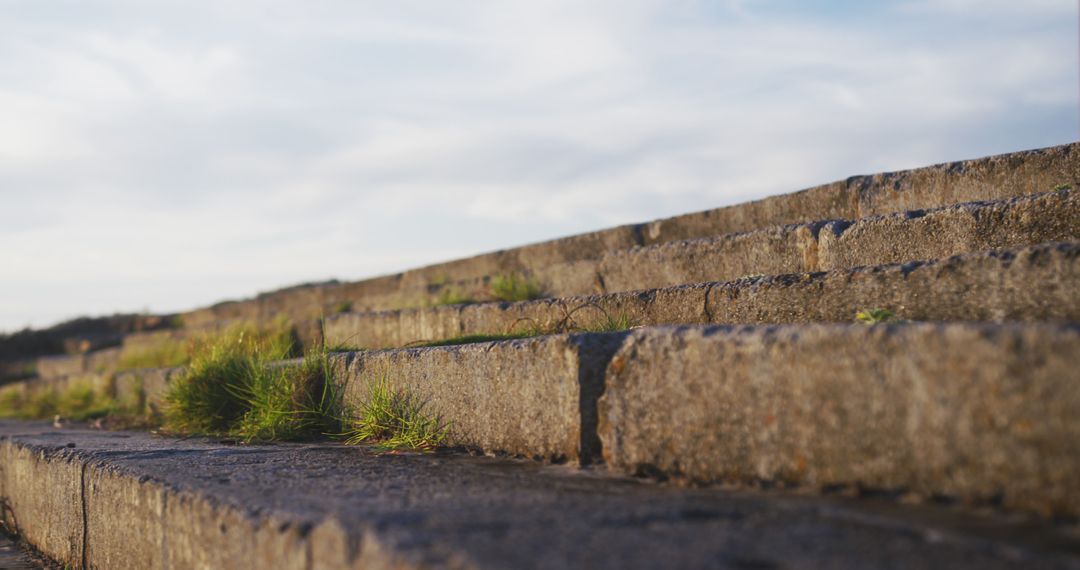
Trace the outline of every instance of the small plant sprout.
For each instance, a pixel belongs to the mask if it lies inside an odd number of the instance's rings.
[[[367,397],[359,406],[345,434],[347,444],[373,443],[379,448],[385,450],[411,450],[430,451],[442,443],[447,436],[448,426],[436,415],[428,415],[425,411],[425,402],[407,391],[393,389],[385,376],[369,382]]]
[[[628,330],[635,326],[634,322],[628,315],[624,314],[611,315],[605,313],[604,318],[599,322],[591,325],[584,328],[584,332],[616,332]]]
[[[1055,187],[1054,190],[1057,191],[1064,191],[1071,190],[1073,185],[1065,183],[1067,184],[1061,184]]]
[[[538,299],[544,296],[543,288],[536,279],[515,274],[497,275],[490,282],[490,294],[497,300],[508,302],[524,301]]]
[[[856,320],[861,323],[868,324],[876,324],[888,322],[894,320],[895,314],[891,311],[887,309],[877,308],[872,308],[859,311],[856,315]]]

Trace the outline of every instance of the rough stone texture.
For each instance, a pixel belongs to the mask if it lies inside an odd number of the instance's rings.
[[[164,519],[166,493],[161,485],[113,471],[97,462],[88,462],[85,468],[86,556],[87,567],[96,568],[154,568],[181,567],[194,568],[201,567],[192,564],[184,566],[166,566],[169,553],[164,547]]]
[[[900,263],[917,259],[934,259],[971,251],[1029,245],[1044,242],[1080,239],[1080,191],[1067,190],[1022,197],[1003,201],[967,204],[931,211],[916,211],[864,219],[851,224],[840,222],[826,225],[819,233],[816,270],[820,270],[886,263]]]
[[[1080,190],[1061,190],[990,202],[981,202],[849,220],[821,221],[798,225],[776,226],[752,231],[611,251],[594,258],[534,268],[529,274],[542,284],[548,297],[561,297],[636,290],[733,279],[754,275],[774,275],[941,258],[994,248],[1019,247],[1045,242],[1080,239]],[[489,278],[470,278],[427,288],[402,288],[362,299],[352,310],[368,310],[430,303],[445,288],[480,300],[488,296]]]
[[[609,365],[599,409],[599,432],[607,464],[621,471],[662,474],[694,480],[776,481],[817,486],[854,484],[883,489],[906,489],[929,495],[940,494],[1048,513],[1080,515],[1080,329],[1065,325],[1025,325],[919,324],[895,326],[832,325],[660,328],[635,332]]]
[[[104,374],[115,372],[122,350],[120,347],[111,347],[90,352],[86,354],[86,370],[93,373]]]
[[[310,524],[305,521],[297,524],[271,516],[254,517],[244,511],[231,506],[222,505],[197,493],[169,493],[167,497],[165,525],[169,534],[166,540],[167,568],[265,568],[304,569],[309,567],[306,562],[310,554],[302,535],[309,531]],[[220,473],[227,482],[231,473]]]
[[[716,285],[708,290],[707,321],[720,324],[808,323],[824,321],[849,322],[857,310],[876,307],[892,310],[899,318],[917,321],[1080,321],[1080,242],[1037,245],[1033,247],[962,255],[941,260],[740,280]]]
[[[169,385],[170,379],[183,371],[183,368],[171,368],[169,369],[149,369],[142,371],[142,390],[147,411],[154,413],[162,411]]]
[[[995,202],[967,204],[923,212],[909,212],[865,219],[772,228],[748,233],[685,241],[610,253],[599,260],[597,270],[609,292],[734,279],[750,275],[773,275],[942,258],[994,248],[1027,246],[1049,241],[1080,240],[1080,192],[1067,190]],[[568,295],[582,292],[566,291]]]
[[[437,297],[443,287],[452,286],[470,295],[485,291],[486,278],[499,273],[516,272],[542,273],[552,284],[556,297],[617,290],[610,285],[598,290],[592,286],[603,282],[587,269],[603,254],[633,247],[760,230],[787,224],[804,224],[818,220],[851,219],[911,210],[935,208],[963,202],[1001,199],[1053,190],[1061,184],[1077,184],[1080,179],[1080,143],[939,165],[906,171],[856,177],[781,196],[630,226],[624,226],[495,252],[353,283],[330,283],[296,287],[260,295],[255,299],[227,302],[181,315],[187,327],[228,319],[259,319],[281,313],[304,319],[335,313],[334,306],[349,301],[355,310],[380,310],[420,304]],[[751,269],[737,276],[700,278],[696,282],[769,272]],[[558,288],[572,279],[573,290]],[[637,284],[628,287],[636,290],[649,285]],[[781,273],[814,269],[784,269]]]
[[[769,226],[838,218],[851,219],[911,210],[934,208],[956,203],[1001,199],[1053,190],[1061,184],[1076,184],[1080,179],[1080,144],[1060,146],[937,165],[910,170],[854,177],[794,193],[707,211],[654,221],[644,229],[645,243],[650,244],[751,230]]]
[[[858,217],[934,207],[956,203],[985,200],[994,200],[1049,191],[1065,184],[1077,187],[1080,182],[1080,145],[1074,143],[1058,146],[993,156],[972,160],[951,162],[913,170],[849,178],[845,183],[858,188],[859,202]]]
[[[38,358],[36,368],[37,376],[44,378],[54,378],[74,374],[81,374],[87,370],[86,363],[86,356],[82,354],[74,355],[62,355],[42,357]]]
[[[62,518],[48,511],[57,506],[14,503],[14,516],[22,518],[26,509],[40,509],[34,526],[73,521],[81,538],[84,503],[87,547],[69,558],[72,567],[123,568],[288,568],[333,569],[388,568],[628,568],[684,567],[707,568],[1078,568],[1080,547],[1072,527],[986,513],[977,515],[955,508],[903,505],[878,501],[713,489],[682,489],[555,466],[450,453],[386,455],[335,445],[233,445],[202,440],[174,440],[142,434],[49,429],[41,424],[0,423],[0,451],[4,473],[42,455],[61,459],[54,465],[86,466],[86,494],[69,493],[70,483],[45,498],[71,495],[73,512]],[[2,489],[6,497],[28,493],[41,481],[23,478]],[[53,557],[65,550],[64,545],[33,543]]]
[[[785,226],[752,232],[698,240],[673,242],[662,245],[610,253],[599,260],[597,270],[602,277],[607,292],[614,292],[663,287],[684,284],[733,279],[752,274],[767,275],[817,270],[814,257],[808,253],[816,249],[815,226]]]
[[[821,321],[850,322],[857,311],[872,307],[889,308],[901,319],[938,321],[953,320],[989,321],[1022,320],[1080,321],[1080,241],[953,256],[944,260],[741,279],[641,291],[511,303],[489,303],[336,315],[326,319],[325,332],[328,344],[372,348],[385,348],[478,334],[503,334],[535,328],[553,330],[559,326],[582,329],[600,325],[609,319],[625,318],[633,325],[716,323],[721,324],[805,323]]]
[[[339,359],[339,379],[343,385],[346,402],[356,404],[366,399],[370,382],[384,379],[395,389],[407,391],[426,402],[430,413],[439,415],[450,427],[448,443],[491,452],[502,452],[524,456],[588,462],[596,451],[591,438],[584,448],[581,416],[582,395],[595,399],[602,371],[615,348],[610,336],[556,335],[496,343],[492,342],[448,347],[408,349],[355,354],[350,360]]]
[[[144,369],[127,371],[116,374],[114,378],[112,396],[122,403],[130,403],[150,413],[157,413],[161,411],[163,406],[170,379],[181,372],[183,368]]]
[[[50,443],[48,451],[0,444],[0,488],[4,489],[3,518],[5,526],[62,564],[81,566],[83,542],[82,489],[82,465],[63,453],[68,442],[60,432],[41,436]]]

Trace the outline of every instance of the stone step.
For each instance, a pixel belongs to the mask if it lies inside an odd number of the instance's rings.
[[[854,177],[786,195],[645,223],[625,226],[485,254],[424,267],[392,275],[346,283],[332,282],[298,286],[259,295],[255,299],[226,302],[181,315],[189,327],[226,319],[269,319],[284,313],[298,321],[332,314],[351,303],[354,309],[388,309],[415,304],[438,294],[440,284],[481,280],[492,275],[537,272],[547,267],[595,259],[609,252],[676,241],[750,231],[784,225],[834,219],[855,219],[898,212],[942,207],[963,202],[1000,199],[1050,191],[1062,185],[1075,185],[1080,179],[1080,143],[938,165],[906,171]],[[556,292],[561,295],[593,292],[589,289],[575,293]],[[750,273],[770,273],[761,269]]]
[[[615,470],[700,481],[776,481],[817,486],[850,485],[962,498],[1053,515],[1076,516],[1080,511],[1080,332],[1075,325],[1014,325],[921,324],[885,326],[692,327],[634,331],[620,347],[608,367],[598,405],[598,431],[605,461]]]
[[[591,330],[616,321],[631,326],[670,324],[764,324],[830,322],[852,322],[859,311],[876,307],[892,311],[897,318],[918,321],[1080,321],[1080,241],[964,254],[940,260],[785,275],[756,277],[646,290],[511,303],[487,303],[369,312],[343,313],[326,318],[323,335],[330,346],[392,348],[477,335],[500,335],[536,329],[548,331]]]
[[[0,487],[5,525],[64,568],[261,568],[265,569],[436,568],[852,568],[1024,568],[1076,569],[1080,544],[1069,526],[938,505],[912,505],[878,499],[795,495],[788,492],[674,488],[563,467],[445,452],[430,454],[378,454],[367,448],[325,444],[242,445],[198,438],[179,440],[139,433],[50,428],[41,424],[0,422]]]
[[[995,248],[1023,246],[1052,241],[1080,240],[1080,191],[1062,190],[999,201],[969,203],[926,211],[913,211],[861,219],[823,221],[614,251],[596,258],[541,267],[527,274],[542,286],[548,298],[625,291],[734,279],[745,276],[810,272],[938,258]],[[489,295],[489,277],[446,283],[436,288],[414,289],[401,288],[389,294],[368,296],[353,302],[352,310],[380,310],[423,305],[449,289],[469,297],[482,299]]]
[[[533,274],[554,298],[586,296],[598,289],[606,293],[674,287],[702,282],[709,293],[717,283],[755,274],[778,275],[807,272],[831,272],[831,276],[853,275],[847,268],[941,258],[993,248],[1015,248],[1051,241],[1080,240],[1080,190],[1060,190],[1005,200],[963,204],[939,209],[871,217],[851,222],[834,220],[637,248],[605,254],[599,258],[548,267]],[[329,315],[324,333],[331,343],[367,347],[400,346],[413,341],[440,340],[473,332],[506,332],[507,319],[515,314],[513,323],[547,323],[557,310],[568,310],[565,302],[551,300],[542,304],[470,308],[436,308],[404,310],[376,315],[348,313]],[[80,355],[39,358],[38,376],[49,377],[114,370],[121,356],[162,340],[178,339],[237,323],[235,319],[205,323],[178,331],[158,331],[125,337],[122,347]],[[705,294],[694,288],[664,291],[678,310],[673,314],[662,311],[658,319],[647,316],[636,324],[704,322],[788,322],[773,310],[773,317],[731,317],[702,301],[698,310],[692,300]],[[1032,287],[1045,290],[1048,297],[1035,297],[1031,315],[1023,317],[1017,291],[997,318],[1074,318],[1064,310],[1074,304],[1073,297],[1059,293],[1056,283],[1040,282]],[[977,320],[996,313],[992,305],[979,312],[978,298],[959,299],[958,317],[947,316],[949,307],[942,305],[930,313],[912,312],[908,318]],[[898,309],[915,303],[919,293],[908,286],[906,267],[892,292],[877,289],[875,306],[889,304]],[[639,293],[586,300],[636,315],[644,301],[632,301]],[[1076,290],[1072,272],[1055,277],[1056,266],[1022,265],[1041,278],[1062,284],[1069,295]],[[976,282],[992,275],[992,268],[956,286],[981,287],[989,293],[997,286],[1017,287],[992,280]],[[297,322],[304,331],[299,338],[309,345],[320,340],[316,317]],[[406,305],[404,293],[398,292],[387,296],[366,298],[362,306]],[[762,289],[761,280],[750,279],[739,285],[724,286],[728,294]],[[472,294],[487,287],[486,279],[474,282],[446,285]],[[849,304],[842,314],[810,320],[847,320],[853,313]],[[1069,252],[1052,253],[1065,259],[1062,271],[1071,271]],[[773,296],[773,300],[789,308],[795,301]],[[1057,307],[1047,304],[1065,295],[1065,305]],[[962,280],[963,276],[952,275],[944,285]],[[791,279],[765,280],[765,287]],[[1011,266],[1011,260],[1002,257],[1000,265]],[[886,303],[891,299],[906,299],[910,302]],[[764,307],[742,315],[760,314]]]
[[[1005,200],[963,204],[939,209],[872,217],[853,221],[832,220],[612,252],[595,259],[551,266],[533,273],[553,298],[585,296],[598,290],[605,293],[666,288],[687,284],[728,281],[752,274],[772,275],[843,270],[849,268],[939,258],[994,248],[1014,248],[1051,241],[1080,240],[1080,190],[1060,190]],[[367,347],[399,346],[408,342],[449,338],[475,329],[492,332],[485,324],[465,325],[463,320],[482,314],[504,324],[509,312],[488,307],[477,309],[448,309],[406,310],[374,316],[343,313],[329,315],[325,331],[331,342]],[[143,333],[125,338],[122,347],[81,355],[39,358],[37,369],[42,378],[113,370],[122,356],[163,340],[173,340],[224,327],[239,319],[203,323],[180,330]],[[369,297],[355,305],[372,308],[406,304],[419,293],[399,291],[382,297]],[[681,322],[745,322],[708,316],[706,321],[693,317],[697,310],[679,308],[679,316],[644,320],[638,324]],[[321,340],[317,316],[298,321],[300,339],[308,346]],[[486,278],[474,282],[443,285],[478,296],[488,287]],[[533,317],[532,310],[548,318],[558,305],[528,305],[523,322],[545,322]],[[672,293],[674,303],[686,307],[678,298],[700,296],[700,292],[691,289]],[[904,291],[893,291],[892,297],[905,297]],[[965,299],[962,304],[973,307],[975,299]],[[850,315],[826,320],[846,320]],[[1051,289],[1047,282],[1038,286]]]
[[[374,381],[427,402],[429,412],[451,425],[448,443],[473,450],[588,465],[602,462],[617,472],[703,482],[769,483],[820,489],[848,485],[883,491],[947,497],[1051,515],[1080,516],[1080,385],[1080,328],[1072,324],[1028,323],[907,323],[887,325],[842,324],[646,327],[626,333],[556,335],[464,345],[333,354],[329,358],[333,376],[347,405],[361,405]],[[111,378],[107,389],[119,398],[136,398],[153,409],[178,370],[136,371]],[[1,389],[46,389],[30,382]]]
[[[344,381],[347,401],[362,401],[369,383],[380,379],[427,401],[452,427],[452,443],[480,450],[587,463],[601,458],[616,471],[700,481],[774,482],[815,487],[850,485],[944,496],[1049,514],[1080,515],[1080,369],[1080,330],[1075,325],[1025,324],[922,323],[893,325],[825,325],[649,327],[622,334],[563,335],[460,346],[381,351],[341,356],[337,376]]]

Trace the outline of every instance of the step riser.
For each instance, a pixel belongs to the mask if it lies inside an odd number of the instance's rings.
[[[316,525],[300,524],[306,521],[263,514],[255,517],[241,508],[208,499],[199,493],[180,490],[80,457],[48,454],[2,439],[0,453],[4,467],[0,472],[0,494],[9,502],[3,510],[4,523],[34,547],[67,568],[234,568],[313,569],[420,568],[425,566],[394,552],[394,544],[385,540],[375,528],[364,531],[362,544],[358,544],[333,518]]]
[[[634,333],[611,362],[599,406],[599,433],[607,465],[624,472],[656,473],[700,481],[773,481],[820,486],[851,484],[989,501],[1046,514],[1080,513],[1080,379],[1080,330],[1046,326],[988,328],[922,325],[866,328],[689,329]]]
[[[343,301],[355,302],[354,309],[374,310],[399,307],[424,301],[428,286],[436,283],[480,281],[486,276],[504,273],[539,272],[545,267],[597,258],[603,253],[685,239],[692,239],[825,219],[851,219],[917,209],[936,208],[962,202],[1000,199],[1046,191],[1080,181],[1080,145],[1075,144],[934,166],[902,172],[856,177],[783,196],[631,226],[625,226],[425,267],[399,274],[350,283],[296,288],[262,295],[255,300],[224,303],[184,314],[184,322],[192,327],[224,319],[256,319],[284,311],[298,318],[312,318],[332,312],[335,305]],[[559,293],[563,295],[592,293],[592,289]],[[648,285],[630,285],[631,290]]]
[[[83,466],[76,463],[44,457],[25,448],[0,441],[0,459],[3,467],[0,471],[0,494],[7,502],[1,513],[5,526],[17,533],[26,541],[58,562],[75,567],[82,567],[83,519],[81,495]]]
[[[328,344],[372,348],[400,347],[423,341],[437,341],[466,335],[503,334],[531,326],[550,327],[565,321],[583,329],[601,324],[608,318],[626,317],[633,326],[710,323],[768,324],[852,321],[859,310],[877,307],[890,309],[901,319],[933,321],[991,321],[1020,320],[1080,321],[1080,241],[1066,244],[1050,244],[995,253],[969,254],[934,262],[740,280],[607,295],[507,304],[493,303],[371,313],[348,313],[327,318],[324,331]]]
[[[599,446],[595,434],[595,402],[600,393],[603,371],[619,344],[622,335],[595,335],[584,337],[562,335],[527,339],[505,343],[354,354],[346,366],[338,365],[338,377],[344,388],[345,401],[353,403],[364,402],[370,383],[383,380],[395,390],[404,390],[427,402],[450,427],[449,444],[496,452],[561,461],[570,460],[588,463],[598,458]]]

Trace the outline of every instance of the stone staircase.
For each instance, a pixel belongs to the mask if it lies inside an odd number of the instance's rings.
[[[156,410],[177,368],[117,370],[127,354],[241,321],[267,322],[286,315],[305,343],[332,346],[333,379],[348,403],[362,402],[365,386],[378,379],[421,398],[452,426],[446,443],[486,458],[453,452],[376,456],[334,444],[237,445],[74,430],[11,421],[0,424],[0,488],[6,525],[51,558],[74,567],[214,567],[333,568],[390,567],[928,567],[1080,567],[1080,326],[1080,143],[901,172],[859,177],[765,200],[525,246],[353,283],[333,282],[300,286],[181,314],[183,328],[128,334],[119,347],[38,360],[38,378],[8,384],[0,393],[54,391],[79,383]],[[537,284],[545,298],[512,302],[491,300],[491,282],[508,274]],[[870,325],[854,322],[867,309],[887,310],[892,322]],[[481,302],[439,306],[449,293]]]

